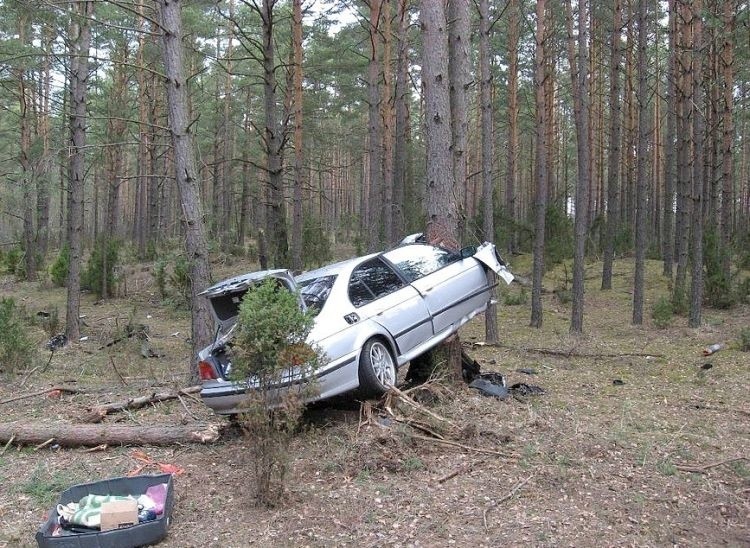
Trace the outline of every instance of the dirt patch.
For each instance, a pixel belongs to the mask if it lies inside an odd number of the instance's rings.
[[[416,438],[399,423],[360,424],[359,406],[345,401],[309,409],[305,428],[293,442],[294,459],[285,503],[274,511],[256,507],[252,497],[252,467],[247,464],[248,440],[229,430],[218,444],[169,447],[118,447],[96,452],[73,449],[10,447],[0,456],[0,546],[34,545],[33,535],[58,493],[71,484],[125,474],[141,465],[136,448],[156,462],[174,465],[185,471],[175,478],[176,503],[173,524],[163,546],[413,546],[529,544],[537,546],[636,545],[750,545],[750,461],[729,459],[750,456],[749,356],[735,347],[740,329],[750,324],[750,308],[743,306],[726,312],[706,310],[704,327],[690,330],[680,317],[666,330],[630,326],[630,263],[618,263],[612,292],[599,292],[597,280],[588,280],[584,337],[568,335],[570,309],[553,295],[545,296],[544,328],[528,329],[529,305],[498,307],[503,347],[471,346],[467,349],[487,371],[502,371],[509,384],[523,382],[544,386],[545,395],[494,400],[460,386],[451,397],[429,404],[436,413],[466,427],[459,440],[463,445],[496,451],[504,456],[472,451]],[[0,401],[64,382],[79,388],[80,393],[32,397],[0,406],[4,420],[77,421],[91,405],[184,385],[189,353],[187,312],[160,305],[145,278],[128,284],[129,296],[99,304],[87,297],[82,301],[88,339],[55,353],[48,369],[3,376]],[[193,398],[185,398],[104,419],[126,424],[182,424],[200,421],[226,425]],[[1,287],[32,313],[64,302],[64,291],[3,280]],[[148,325],[150,343],[160,358],[143,358],[139,341],[127,339],[101,349],[128,321]],[[667,289],[655,262],[649,268],[646,310]],[[461,333],[464,343],[483,341],[483,321],[475,320]],[[701,348],[716,341],[726,345],[719,353],[703,358]],[[43,365],[50,356],[43,348],[45,333],[33,331]],[[699,472],[684,471],[686,466],[717,464]],[[533,377],[515,370],[533,368]],[[594,275],[599,265],[591,265],[586,273]]]

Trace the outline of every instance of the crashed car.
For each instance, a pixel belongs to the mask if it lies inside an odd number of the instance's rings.
[[[366,395],[379,396],[396,382],[398,368],[438,345],[488,306],[492,292],[487,272],[492,270],[509,284],[514,278],[490,242],[456,252],[415,241],[384,252],[359,257],[320,268],[294,277],[289,270],[268,270],[241,275],[218,283],[201,293],[210,300],[218,329],[215,341],[199,352],[199,369],[202,385],[201,396],[206,405],[219,414],[231,415],[241,413],[243,402],[255,385],[254,379],[239,380],[232,377],[231,340],[243,296],[256,285],[269,278],[288,290],[299,294],[301,308],[311,311],[316,317],[306,342],[325,355],[325,363],[313,372],[316,388],[311,401],[324,399],[355,390]],[[290,365],[289,371],[276,390],[283,391],[308,381],[300,377],[299,368]]]

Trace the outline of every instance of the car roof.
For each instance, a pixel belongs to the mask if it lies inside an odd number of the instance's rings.
[[[358,264],[368,259],[379,255],[379,253],[374,253],[368,255],[352,258],[318,268],[301,274],[295,277],[296,282],[304,282],[313,279],[333,275],[338,275],[345,271],[351,270]]]

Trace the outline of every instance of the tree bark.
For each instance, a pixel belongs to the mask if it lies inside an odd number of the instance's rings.
[[[610,108],[610,126],[608,168],[607,178],[606,231],[603,259],[602,281],[601,290],[609,290],[612,286],[612,274],[614,255],[614,244],[619,221],[618,216],[618,196],[620,188],[620,157],[621,123],[622,115],[620,91],[621,49],[620,45],[622,28],[622,9],[620,0],[615,0],[613,10],[613,26],[611,36],[610,92],[609,96]]]
[[[468,106],[467,92],[472,82],[472,77],[470,71],[469,50],[471,29],[469,7],[469,0],[447,0],[447,10],[449,61],[449,77],[450,85],[449,89],[452,137],[452,154],[455,191],[453,199],[459,204],[463,204],[467,189],[466,171],[468,136]],[[465,230],[465,212],[459,211],[457,206],[458,240],[462,241]]]
[[[484,239],[493,243],[495,230],[494,223],[493,175],[492,171],[493,155],[493,128],[491,91],[492,79],[490,70],[489,47],[490,38],[489,5],[489,0],[479,0],[479,7],[480,26],[479,31],[479,68],[480,90],[481,128],[482,163],[483,234]],[[485,341],[495,344],[498,340],[497,313],[497,307],[495,303],[496,291],[494,287],[496,283],[496,277],[493,272],[488,271],[487,276],[489,285],[493,288],[491,292],[491,299],[485,314]]]
[[[409,132],[409,79],[408,44],[407,31],[409,15],[408,10],[408,0],[399,0],[398,25],[397,38],[398,48],[395,90],[395,140],[393,186],[393,226],[394,234],[398,236],[404,233],[404,211],[405,193],[407,181],[408,147],[407,139]]]
[[[184,76],[180,0],[158,0],[160,23],[163,29],[162,37],[165,72],[167,79],[167,98],[169,121],[174,153],[175,176],[182,206],[183,224],[185,231],[185,247],[188,260],[191,291],[191,334],[192,352],[189,367],[189,378],[197,381],[197,352],[211,342],[213,334],[213,322],[208,300],[198,294],[210,285],[211,277],[205,228],[205,220],[201,204],[193,141],[188,117],[187,98],[187,83]]]
[[[689,320],[689,326],[695,328],[700,326],[702,321],[703,279],[703,239],[704,215],[703,206],[704,184],[704,141],[705,121],[702,108],[704,104],[703,84],[703,49],[704,45],[702,15],[701,11],[703,6],[702,0],[694,0],[691,6],[693,27],[692,53],[693,63],[693,85],[692,102],[696,106],[693,118],[693,159],[692,182],[692,202],[693,212],[692,216],[691,275],[691,294]]]
[[[66,329],[67,340],[71,342],[79,341],[80,336],[79,312],[80,308],[80,268],[82,257],[84,214],[83,204],[84,192],[86,129],[86,101],[88,81],[89,57],[89,48],[91,39],[90,18],[93,12],[94,4],[91,0],[84,0],[75,7],[72,14],[73,20],[71,27],[73,37],[70,84],[71,90],[71,107],[70,124],[71,138],[68,193],[68,240],[70,256],[67,284]]]
[[[369,253],[381,249],[381,243],[384,199],[383,195],[382,128],[380,112],[380,66],[379,59],[380,37],[381,5],[384,0],[370,0],[369,40],[370,44],[370,55],[368,63],[368,125],[369,147],[369,183],[368,204],[366,232],[367,236],[367,249]]]
[[[6,443],[11,440],[18,444],[36,445],[44,443],[52,439],[57,444],[67,447],[109,445],[170,445],[184,443],[212,443],[218,439],[219,433],[217,426],[204,424],[156,426],[130,426],[116,425],[28,423],[17,421],[8,423],[0,423],[0,443]]]
[[[516,227],[517,211],[516,195],[518,191],[519,174],[518,163],[519,140],[518,123],[519,114],[518,97],[518,52],[520,16],[519,0],[510,0],[508,7],[508,24],[509,28],[508,45],[508,106],[507,110],[508,126],[507,170],[505,196],[505,214],[508,220],[507,250],[511,255],[517,251],[518,243],[518,232]]]
[[[530,327],[542,328],[543,318],[543,312],[541,298],[544,269],[545,231],[545,219],[547,203],[547,146],[546,115],[544,86],[546,77],[545,66],[546,29],[545,24],[545,0],[536,0],[536,18],[537,24],[535,38],[535,56],[534,60],[535,72],[535,96],[536,118],[535,127],[536,131],[535,154],[535,185],[536,189],[535,212],[535,224],[533,250],[532,296],[531,316]]]
[[[643,313],[645,266],[645,255],[647,244],[646,224],[647,220],[646,212],[647,192],[646,169],[650,130],[648,123],[647,64],[646,59],[647,37],[647,15],[646,0],[638,0],[637,9],[638,39],[637,46],[638,50],[637,57],[638,82],[639,134],[637,145],[637,172],[636,177],[637,183],[635,240],[636,252],[633,297],[633,309],[632,324],[637,325],[643,324]]]
[[[675,35],[676,31],[675,0],[669,0],[668,5],[669,16],[668,21],[668,60],[667,77],[666,124],[664,178],[664,205],[662,243],[663,265],[663,274],[671,279],[673,274],[674,252],[674,236],[673,232],[674,220],[675,179],[676,95],[676,60]]]
[[[294,96],[293,100],[295,161],[294,166],[292,229],[291,239],[292,247],[292,270],[301,271],[303,267],[302,249],[303,245],[302,239],[303,229],[302,195],[304,182],[303,117],[303,99],[302,90],[303,70],[302,17],[302,0],[293,0],[292,29],[293,69],[293,80]]]
[[[590,172],[589,111],[588,57],[587,30],[588,13],[586,0],[580,0],[578,8],[578,44],[577,61],[573,42],[572,23],[572,8],[568,0],[568,46],[574,101],[574,111],[577,139],[578,175],[575,189],[575,243],[572,290],[572,307],[570,333],[583,333],[585,243],[587,236],[587,198],[590,181]]]
[[[722,261],[722,268],[724,279],[729,280],[731,276],[730,263],[731,256],[730,240],[733,232],[732,221],[733,206],[735,202],[734,185],[734,157],[733,153],[734,133],[734,38],[735,19],[734,0],[724,0],[723,5],[722,21],[723,25],[721,54],[722,88],[722,117],[723,131],[721,151],[722,173],[720,229],[720,234],[723,252]]]

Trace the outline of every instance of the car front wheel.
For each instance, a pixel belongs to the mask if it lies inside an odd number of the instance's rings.
[[[376,339],[371,339],[364,346],[360,358],[359,372],[360,382],[360,389],[369,396],[379,396],[386,392],[389,387],[395,385],[396,379],[396,369],[395,360],[389,348],[382,340]]]

